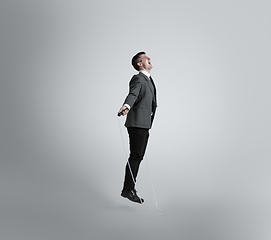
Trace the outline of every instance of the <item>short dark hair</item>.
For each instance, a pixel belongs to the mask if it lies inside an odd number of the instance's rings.
[[[139,58],[140,60],[140,55],[145,54],[147,53],[144,52],[140,52],[136,54],[132,59],[132,64],[134,68],[138,71],[140,70],[138,65],[136,64],[140,62]]]

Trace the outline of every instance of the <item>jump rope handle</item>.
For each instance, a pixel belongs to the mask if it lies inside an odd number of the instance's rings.
[[[130,110],[127,108],[126,108],[125,109],[118,113],[117,116],[120,116],[124,114],[122,113],[126,110]]]

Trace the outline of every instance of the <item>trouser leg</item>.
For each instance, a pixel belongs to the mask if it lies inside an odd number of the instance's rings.
[[[130,150],[130,155],[128,160],[130,165],[130,169],[128,163],[126,164],[125,173],[124,185],[124,189],[134,189],[135,185],[134,181],[136,181],[136,179],[138,172],[140,164],[144,156],[146,149],[148,141],[149,136],[149,132],[148,129],[140,128],[127,128],[129,136]],[[132,170],[133,177],[132,178],[131,172]],[[130,170],[131,167],[131,171]]]

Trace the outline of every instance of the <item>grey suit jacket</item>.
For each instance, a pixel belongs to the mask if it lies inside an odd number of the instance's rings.
[[[128,112],[125,124],[126,127],[134,127],[145,128],[150,129],[154,118],[157,105],[156,96],[156,90],[155,85],[152,84],[148,77],[144,74],[140,72],[139,74],[133,76],[129,84],[130,90],[129,88],[129,93],[124,102],[124,104],[128,104],[131,107],[129,112]]]

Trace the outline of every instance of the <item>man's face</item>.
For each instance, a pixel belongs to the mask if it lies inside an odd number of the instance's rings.
[[[151,63],[150,58],[144,54],[142,54],[141,56],[140,54],[140,58],[141,62],[140,60],[139,65],[140,66],[141,70],[151,70],[153,67]]]

